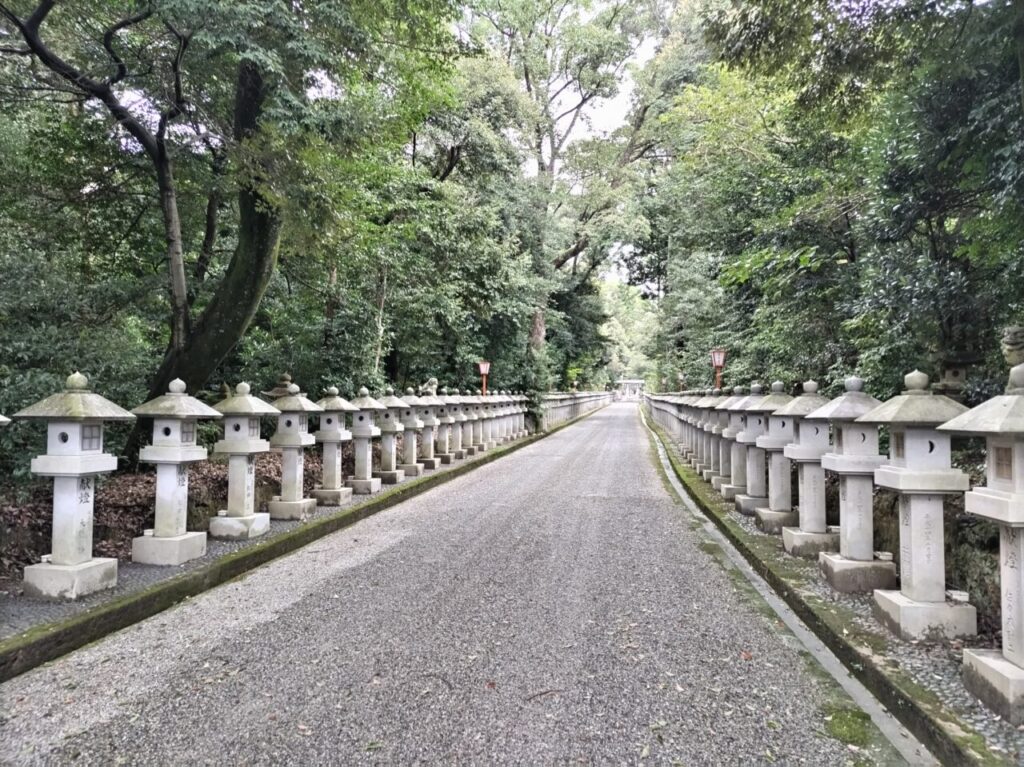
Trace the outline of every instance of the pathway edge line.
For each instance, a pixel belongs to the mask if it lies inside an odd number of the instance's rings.
[[[517,451],[581,421],[607,407],[603,406],[508,445],[502,446],[449,470],[411,480],[329,516],[319,518],[217,559],[208,564],[97,606],[73,616],[34,627],[0,642],[0,684],[170,608],[176,604],[236,578],[280,557],[291,553],[317,540]]]
[[[835,655],[849,672],[856,678],[927,748],[944,764],[968,765],[979,767],[1008,764],[988,750],[983,755],[953,737],[941,724],[879,666],[859,652],[855,646],[829,625],[784,577],[775,571],[770,563],[764,560],[726,523],[722,516],[708,505],[703,496],[704,492],[715,492],[709,487],[695,486],[699,480],[680,465],[672,443],[659,426],[644,418],[644,422],[665,449],[670,465],[692,502],[720,531],[760,576]]]

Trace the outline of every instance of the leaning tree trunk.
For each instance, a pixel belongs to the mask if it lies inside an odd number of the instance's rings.
[[[181,378],[193,392],[202,387],[247,331],[260,305],[277,264],[281,232],[281,214],[279,208],[256,189],[257,180],[238,190],[239,219],[238,242],[225,274],[206,308],[192,326],[184,345],[178,350],[171,344],[151,384],[149,397],[165,394],[172,379]],[[239,67],[235,106],[234,137],[241,146],[257,133],[267,94],[267,87],[259,68],[250,62],[243,62]],[[126,452],[133,457],[137,451],[141,435],[137,427]]]

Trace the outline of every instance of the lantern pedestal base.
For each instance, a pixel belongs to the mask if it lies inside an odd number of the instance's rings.
[[[463,449],[464,457],[470,457],[476,455],[479,451],[479,446],[470,446]]]
[[[416,463],[414,464],[400,464],[398,469],[404,472],[405,476],[410,477],[418,477],[424,473],[424,463]]]
[[[209,533],[211,537],[232,540],[243,540],[258,537],[269,532],[270,518],[268,513],[255,513],[247,516],[218,516],[210,519]]]
[[[755,511],[755,525],[766,534],[775,535],[781,535],[784,527],[790,527],[798,523],[798,515],[793,511],[777,511],[766,508],[757,508]]]
[[[848,559],[837,553],[824,553],[819,554],[819,566],[829,584],[834,590],[844,593],[859,593],[893,589],[898,586],[895,563],[878,560],[864,561]]]
[[[338,506],[350,500],[352,496],[352,489],[347,487],[332,489],[316,489],[312,491],[312,495],[316,501],[318,506]]]
[[[373,472],[373,477],[379,479],[382,484],[392,485],[400,483],[404,479],[405,473],[400,469],[384,471],[377,471]]]
[[[838,550],[839,542],[839,533],[828,533],[806,532],[797,527],[783,527],[782,532],[783,544],[786,552],[792,556],[810,559],[818,559],[821,552],[834,552]]]
[[[967,603],[947,602],[923,602],[912,600],[898,591],[879,591],[874,592],[874,617],[894,634],[908,641],[927,639],[940,639],[944,640],[977,635],[976,607]]]
[[[714,475],[714,470],[710,468],[707,468],[702,471],[701,475],[704,481],[710,483],[711,479]]]
[[[753,496],[741,493],[736,495],[734,499],[737,511],[746,516],[754,516],[756,509],[760,507],[766,507],[768,503],[768,498],[760,496]]]
[[[745,493],[746,489],[746,485],[734,485],[724,481],[721,486],[720,491],[724,499],[729,500],[733,500],[739,494]]]
[[[965,687],[991,710],[1013,725],[1024,724],[1024,670],[1005,658],[999,650],[965,649],[963,653],[963,680]]]
[[[458,456],[454,453],[439,454],[438,458],[443,465],[450,465],[456,460]]]
[[[206,553],[207,537],[206,532],[187,532],[182,535],[169,537],[141,536],[133,539],[131,560],[138,563],[163,566],[175,566],[200,557]]]
[[[425,470],[436,470],[442,463],[442,457],[429,458],[421,459],[421,464]]]
[[[267,505],[270,518],[281,520],[303,520],[316,510],[317,502],[314,498],[306,498],[295,501],[284,501],[275,496]]]
[[[368,495],[377,492],[381,489],[381,481],[378,477],[364,480],[358,479],[349,479],[346,484],[352,490],[353,494],[362,495]]]
[[[453,454],[456,460],[461,460],[472,454],[467,451],[467,449],[461,449],[453,452]]]
[[[75,565],[60,565],[49,563],[41,563],[26,567],[24,571],[24,591],[27,596],[51,600],[73,600],[91,593],[114,587],[117,582],[117,560],[113,558],[94,558],[83,563]]]

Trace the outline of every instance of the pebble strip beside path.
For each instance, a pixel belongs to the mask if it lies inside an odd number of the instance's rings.
[[[830,682],[812,671],[804,655],[704,549],[699,532],[662,484],[634,403],[613,405],[578,424],[106,639],[0,686],[0,762],[12,764],[329,764],[377,763],[540,764],[544,763],[729,765],[780,764],[844,765],[862,759],[825,733]]]

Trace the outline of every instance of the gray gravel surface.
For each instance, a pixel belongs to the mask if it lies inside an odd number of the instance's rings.
[[[792,764],[842,765],[851,762],[847,747],[823,735],[826,688],[801,655],[700,546],[700,537],[660,482],[635,405],[620,404],[503,459],[320,541],[188,602],[0,686],[0,760],[14,764],[75,764],[638,763],[701,765]]]

